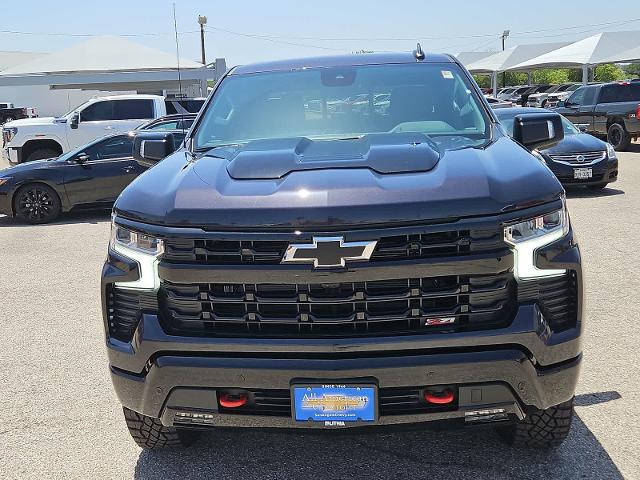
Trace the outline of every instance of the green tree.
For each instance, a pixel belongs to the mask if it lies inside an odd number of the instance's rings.
[[[640,78],[640,63],[631,63],[623,67],[623,70],[628,78]]]
[[[487,75],[477,74],[473,74],[473,77],[476,82],[480,88],[490,88],[491,86],[491,77]]]
[[[569,80],[569,69],[548,69],[543,69],[535,70],[532,74],[532,79],[533,83],[540,84],[556,84],[567,83]]]
[[[621,80],[625,78],[625,72],[621,68],[614,64],[603,64],[595,67],[594,77],[594,81],[605,82]]]

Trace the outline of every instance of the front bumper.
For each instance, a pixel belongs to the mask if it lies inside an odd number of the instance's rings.
[[[612,183],[618,180],[618,159],[606,159],[598,162],[592,165],[569,165],[561,163],[545,158],[547,164],[563,185],[596,185],[604,183]],[[592,168],[592,177],[588,179],[574,179],[574,168]]]
[[[544,409],[570,399],[574,393],[581,361],[582,303],[580,253],[571,234],[539,250],[536,263],[539,268],[563,268],[574,272],[577,280],[577,322],[569,328],[553,332],[532,295],[520,301],[513,320],[503,328],[449,333],[347,338],[288,338],[188,337],[171,335],[165,331],[157,314],[144,312],[130,342],[106,336],[112,382],[122,404],[133,410],[162,420],[165,425],[182,425],[178,412],[206,412],[210,426],[310,427],[307,423],[298,424],[288,415],[260,415],[223,412],[219,407],[218,391],[222,389],[268,389],[287,390],[301,378],[308,382],[345,381],[352,383],[374,383],[381,389],[389,388],[452,385],[458,392],[456,408],[444,411],[403,415],[380,415],[375,425],[419,422],[464,417],[477,410],[503,408],[507,414],[521,418],[529,406]],[[117,281],[130,281],[138,278],[137,265],[111,252],[103,270],[103,286]],[[212,275],[210,268],[172,272],[160,270],[161,279],[168,275],[187,275],[193,281],[212,281],[208,278],[192,279],[197,270],[203,275]],[[480,391],[473,402],[465,400],[472,390]],[[454,266],[431,266],[425,268],[449,270]],[[495,385],[503,386],[494,396]]]

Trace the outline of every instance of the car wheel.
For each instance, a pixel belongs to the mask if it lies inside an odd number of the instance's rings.
[[[605,188],[609,184],[606,182],[601,183],[592,185],[587,185],[586,187],[591,190],[601,190]]]
[[[524,419],[515,422],[511,425],[500,430],[503,437],[512,445],[516,447],[523,447],[544,448],[557,447],[565,440],[569,433],[574,411],[573,398],[570,400],[543,410],[532,407],[529,408]]]
[[[61,202],[56,192],[51,188],[46,185],[38,183],[24,185],[16,193],[13,200],[14,206],[14,211],[17,217],[31,224],[41,224],[50,222],[56,219],[60,213],[61,209]]]
[[[631,142],[631,138],[627,131],[625,130],[624,126],[618,123],[613,123],[615,124],[610,125],[607,132],[607,139],[609,143],[613,146],[616,151],[623,151],[627,150]]]
[[[123,407],[124,414],[126,423],[131,436],[138,445],[145,449],[157,449],[186,447],[190,445],[196,437],[197,432],[179,429],[164,426],[159,419],[140,414],[130,409]]]
[[[541,108],[547,108],[547,100],[544,100],[541,104]]]
[[[37,160],[52,158],[58,157],[60,154],[59,152],[53,149],[47,148],[41,148],[43,149],[38,149],[34,151],[26,158],[26,162]]]

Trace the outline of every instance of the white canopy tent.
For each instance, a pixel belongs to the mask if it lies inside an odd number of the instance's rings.
[[[155,91],[178,87],[178,62],[176,56],[115,36],[99,36],[49,55],[45,55],[5,69],[0,72],[0,86],[31,85],[48,85],[52,88],[126,90]],[[206,80],[216,78],[216,70],[190,60],[180,59],[180,77],[185,88],[196,87],[200,95],[206,95]]]
[[[593,66],[606,63],[626,62],[640,60],[640,31],[626,31],[624,32],[604,32],[530,58],[512,66],[511,70],[529,70],[533,68],[554,67],[581,67],[583,71],[583,84],[588,82],[588,69]]]
[[[461,52],[455,56],[463,65],[468,65],[490,56],[499,53],[494,51],[473,51],[469,52]]]
[[[493,91],[497,92],[497,78],[499,73],[513,69],[516,65],[546,53],[568,45],[568,42],[554,42],[550,43],[520,45],[509,48],[466,65],[467,69],[473,73],[480,73],[491,74]]]

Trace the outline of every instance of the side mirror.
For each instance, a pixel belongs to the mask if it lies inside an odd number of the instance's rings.
[[[172,132],[141,132],[135,136],[133,146],[133,158],[141,165],[145,167],[151,167],[175,151],[174,136]]]
[[[76,157],[76,161],[79,163],[85,163],[90,160],[90,156],[83,152],[81,153],[79,153]]]
[[[519,115],[515,117],[513,129],[513,139],[529,150],[550,148],[560,142],[565,137],[560,114],[552,113]]]
[[[70,128],[73,129],[77,129],[79,124],[80,116],[79,112],[75,112],[72,116],[70,120]]]

